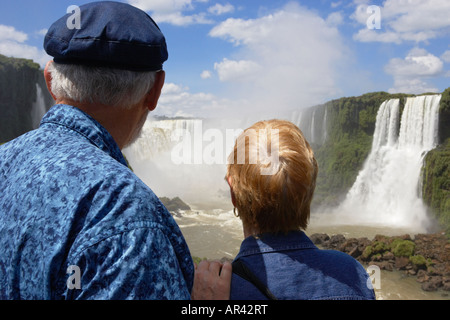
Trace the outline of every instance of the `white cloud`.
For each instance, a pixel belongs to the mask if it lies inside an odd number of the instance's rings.
[[[443,55],[442,54],[441,59],[447,63],[450,63],[450,50],[446,50],[448,51],[445,51]]]
[[[46,53],[43,49],[39,49],[36,47],[28,45],[25,43],[28,39],[28,35],[25,32],[17,31],[14,27],[10,26],[0,25],[0,54],[10,57],[23,58],[32,60],[44,67],[47,62],[52,58],[46,54]]]
[[[13,27],[12,26],[0,25],[0,41],[10,40],[15,42],[22,43],[28,40],[28,35],[20,31],[18,31]]]
[[[221,99],[212,94],[200,92],[201,93],[191,93],[189,88],[184,86],[172,83],[165,83],[155,114],[176,117],[174,116],[195,117],[206,117],[226,112],[228,106],[229,106],[233,103],[225,99]]]
[[[47,34],[48,30],[49,29],[44,28],[44,29],[39,30],[34,33],[38,35],[41,36],[45,36]]]
[[[184,15],[180,12],[175,12],[171,13],[156,13],[152,14],[152,18],[158,23],[166,22],[178,26],[184,26],[194,24],[211,24],[212,22],[211,20],[207,19],[204,13],[197,14],[191,15]]]
[[[208,8],[208,12],[215,15],[221,15],[226,13],[230,13],[234,11],[234,6],[228,3],[224,5],[219,4],[215,4],[215,5]]]
[[[210,71],[209,70],[205,70],[201,73],[200,77],[203,79],[208,79],[212,77],[212,75]]]
[[[149,11],[163,13],[169,13],[181,11],[186,10],[192,10],[192,0],[173,0],[169,1],[165,0],[129,0],[128,2],[132,5],[137,7],[145,11]]]
[[[450,30],[450,1],[446,0],[386,0],[380,8],[381,30],[371,30],[367,28],[367,21],[372,14],[366,11],[370,3],[355,0],[356,9],[352,16],[353,19],[364,26],[354,37],[355,40],[366,42],[387,42],[400,43],[405,41],[424,42],[446,35]]]
[[[210,32],[210,36],[221,38],[235,45],[236,51],[231,58],[224,59],[220,62],[216,63],[215,68],[221,80],[237,82],[232,93],[240,93],[240,97],[251,100],[253,105],[258,107],[258,111],[265,109],[273,112],[277,112],[283,109],[311,106],[335,95],[338,90],[338,73],[337,68],[345,63],[346,58],[344,53],[346,49],[337,29],[315,13],[295,3],[290,3],[274,13],[255,19],[228,19],[213,28]]]
[[[367,29],[362,29],[358,31],[358,33],[354,35],[353,39],[363,42],[374,42],[391,43],[395,43],[400,44],[402,41],[402,39],[398,33],[394,32],[384,32],[382,33],[375,30]]]
[[[221,63],[215,63],[214,68],[218,73],[220,81],[247,81],[253,77],[261,68],[258,64],[252,61],[246,60],[235,61],[224,58]]]
[[[343,16],[341,12],[333,12],[327,17],[326,22],[331,26],[338,26],[342,24],[344,20]]]
[[[404,59],[397,58],[391,59],[385,67],[385,71],[393,76],[394,80],[394,87],[389,90],[389,92],[413,93],[417,94],[425,92],[437,92],[438,90],[428,83],[428,79],[442,74],[443,70],[443,62],[437,57],[423,49],[419,48],[413,48]]]
[[[331,8],[335,8],[340,6],[342,5],[342,1],[338,1],[336,2],[331,2]]]
[[[184,14],[185,11],[190,11],[194,10],[194,4],[197,3],[207,2],[207,0],[173,0],[169,1],[165,0],[128,0],[128,3],[141,9],[152,13],[151,16],[157,23],[167,22],[179,26],[194,24],[209,24],[213,22],[206,18],[206,14],[202,13],[187,15]]]

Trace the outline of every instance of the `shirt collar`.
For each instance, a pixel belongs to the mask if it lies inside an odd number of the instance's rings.
[[[81,110],[73,106],[60,104],[51,108],[43,118],[41,122],[41,126],[48,124],[54,124],[63,126],[78,133],[84,137],[97,147],[108,154],[119,162],[127,166],[127,163],[119,147],[109,132],[99,123],[93,118]]]
[[[251,236],[247,238],[242,242],[239,253],[236,257],[236,260],[243,256],[264,253],[303,249],[318,249],[303,231],[295,231],[287,234],[288,235],[282,234],[264,234],[257,238]]]

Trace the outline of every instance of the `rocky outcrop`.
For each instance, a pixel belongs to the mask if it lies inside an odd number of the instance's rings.
[[[171,199],[167,197],[160,197],[160,200],[168,210],[170,212],[178,216],[181,215],[181,212],[191,210],[190,206],[188,205],[182,200],[178,197]]]
[[[331,249],[341,251],[350,255],[365,265],[377,265],[380,269],[390,271],[399,270],[410,276],[415,276],[417,281],[421,283],[422,290],[431,291],[441,290],[450,291],[450,242],[442,232],[436,234],[420,234],[416,235],[412,238],[408,235],[389,237],[381,235],[377,235],[374,239],[370,240],[367,238],[346,238],[341,234],[330,236],[326,234],[314,234],[310,236],[311,240],[318,246],[324,249]]]

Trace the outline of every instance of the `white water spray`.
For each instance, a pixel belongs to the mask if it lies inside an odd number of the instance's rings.
[[[393,227],[407,228],[420,232],[425,232],[428,225],[427,210],[421,198],[420,183],[420,174],[425,154],[436,146],[438,134],[438,116],[440,95],[431,95],[408,98],[403,111],[399,128],[399,100],[395,99],[384,102],[380,107],[377,117],[372,149],[370,154],[345,200],[340,207],[336,209],[336,215],[342,224],[383,225]]]
[[[38,83],[36,83],[36,101],[33,103],[31,111],[32,127],[35,129],[39,127],[41,121],[47,110],[45,100],[42,89]]]
[[[143,128],[140,138],[133,144],[123,151],[134,171],[158,196],[174,197],[178,196],[190,205],[197,208],[208,209],[232,209],[228,186],[224,179],[226,172],[226,160],[233,147],[237,137],[247,125],[246,120],[232,122],[225,120],[184,119],[164,120],[157,120],[149,118]]]

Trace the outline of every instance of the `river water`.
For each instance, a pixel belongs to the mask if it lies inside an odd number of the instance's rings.
[[[193,256],[211,260],[220,259],[224,257],[233,259],[238,253],[243,237],[242,225],[239,218],[234,217],[232,210],[223,209],[209,210],[199,210],[195,209],[175,217],[185,237]],[[416,281],[415,277],[407,276],[397,270],[392,272],[381,270],[380,289],[376,290],[377,300],[450,300],[450,295],[444,291],[434,292],[426,292],[421,289],[421,284]],[[330,236],[336,234],[343,234],[346,238],[353,237],[366,237],[372,240],[377,233],[389,236],[407,234],[414,235],[416,231],[405,228],[395,228],[387,226],[363,226],[339,224],[328,216],[318,214],[311,217],[310,225],[306,233],[310,235],[314,233],[326,233]]]

